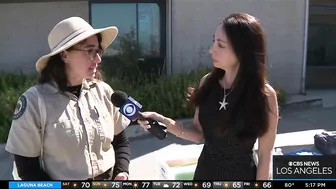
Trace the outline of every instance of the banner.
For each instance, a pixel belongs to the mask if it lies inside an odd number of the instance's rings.
[[[336,180],[336,175],[335,171],[336,165],[336,156],[273,156],[273,180]]]

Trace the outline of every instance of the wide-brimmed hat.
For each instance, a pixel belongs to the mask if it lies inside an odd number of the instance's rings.
[[[38,59],[36,63],[36,68],[39,73],[46,65],[50,57],[55,55],[88,38],[99,33],[101,34],[102,38],[101,44],[100,44],[103,49],[105,49],[113,42],[116,37],[118,33],[118,28],[114,26],[99,29],[95,29],[88,23],[83,19],[79,17],[70,17],[59,22],[51,31],[48,36],[48,42],[51,52],[45,55]]]

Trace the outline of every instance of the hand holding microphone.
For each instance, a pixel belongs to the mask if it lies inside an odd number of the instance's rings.
[[[156,120],[162,122],[164,121],[164,116],[155,112],[141,112],[141,116],[146,119],[138,119],[137,121],[141,127],[145,128],[146,129],[150,129],[151,127],[150,123],[146,120],[149,119]]]
[[[138,120],[139,124],[143,127],[147,129],[149,131],[160,140],[164,139],[167,135],[167,129],[165,125],[157,121],[158,120],[163,120],[163,115],[161,119],[160,118],[159,114],[154,113],[150,113],[148,112],[143,114],[139,112],[141,111],[142,105],[136,101],[131,97],[127,97],[129,96],[124,92],[120,91],[116,91],[112,94],[111,99],[113,105],[119,108],[119,112],[129,119],[133,121]]]

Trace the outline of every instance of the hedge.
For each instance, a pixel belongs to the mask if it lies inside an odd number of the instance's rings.
[[[147,110],[156,111],[175,119],[178,118],[184,118],[191,117],[193,113],[192,109],[185,108],[185,96],[187,87],[191,85],[196,86],[203,75],[204,75],[210,70],[204,69],[200,69],[200,70],[186,74],[175,75],[168,77],[162,77],[162,76],[154,81],[135,81],[132,83],[128,81],[126,85],[123,80],[112,77],[105,77],[105,81],[112,86],[113,90],[121,90],[130,95],[143,105],[143,110]],[[20,75],[2,72],[0,76],[0,142],[6,142],[10,126],[13,113],[18,99],[21,94],[36,83],[37,77],[35,76],[29,76],[21,74]],[[280,104],[285,101],[286,95],[280,90],[278,97]]]

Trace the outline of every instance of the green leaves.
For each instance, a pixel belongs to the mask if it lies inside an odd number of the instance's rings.
[[[139,102],[143,107],[142,111],[155,111],[165,115],[174,119],[192,117],[194,112],[193,109],[185,108],[187,88],[190,86],[196,87],[203,76],[211,70],[205,68],[186,74],[177,74],[170,76],[164,76],[143,80],[139,83],[139,79],[131,80],[129,78],[123,79],[114,75],[105,75],[105,81],[115,90],[120,90],[125,92]],[[19,96],[31,87],[37,83],[37,76],[28,76],[20,74],[19,75],[8,73],[0,73],[0,142],[4,142],[6,141],[14,111]],[[286,93],[281,90],[277,90],[278,94],[278,99],[280,106],[286,99]]]
[[[114,90],[120,90],[124,91],[135,99],[141,104],[143,105],[143,111],[156,111],[169,117],[174,118],[178,118],[193,117],[193,110],[185,107],[187,89],[190,85],[195,86],[197,85],[199,80],[207,73],[211,70],[203,69],[189,74],[178,74],[171,76],[162,76],[139,84],[126,82],[121,86],[122,81],[117,79],[106,81],[111,85]]]
[[[191,117],[194,110],[185,108],[184,105],[186,100],[185,95],[188,86],[201,78],[205,74],[207,70],[201,70],[199,71],[188,74],[168,76],[152,77],[142,80],[138,78],[132,80],[129,78],[121,78],[117,76],[105,75],[105,81],[115,90],[120,90],[124,91],[135,99],[141,104],[143,105],[143,111],[149,110],[150,111],[156,111],[172,118],[180,118]],[[1,72],[0,77],[0,142],[6,142],[13,115],[19,96],[37,83],[37,79],[36,75],[30,76],[19,74]]]
[[[25,92],[25,91],[36,83],[36,76],[26,76],[28,75],[10,73],[0,72],[0,128],[0,142],[6,142],[11,123],[14,111],[17,104],[17,102],[21,94]]]

